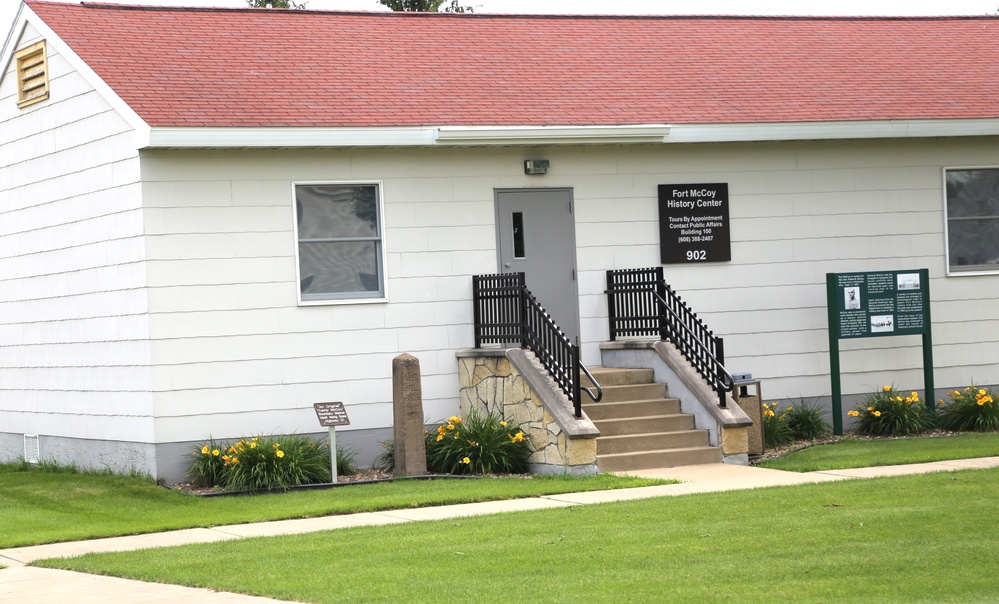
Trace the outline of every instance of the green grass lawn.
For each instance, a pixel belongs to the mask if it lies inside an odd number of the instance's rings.
[[[799,472],[919,463],[959,459],[999,456],[999,433],[970,433],[957,436],[867,440],[849,439],[835,443],[813,446],[758,464],[762,467]]]
[[[20,464],[0,465],[0,548],[153,532],[176,529],[407,508],[518,498],[569,492],[611,489],[660,484],[664,481],[605,475],[586,477],[557,477],[412,480],[343,486],[326,490],[285,492],[251,496],[200,498],[156,486],[149,480],[105,474],[26,470]]]
[[[686,496],[392,526],[351,529],[276,538],[257,539],[47,561],[41,565],[312,602],[429,602],[452,601],[505,602],[526,599],[547,602],[995,602],[999,589],[994,560],[999,559],[999,525],[995,521],[999,468]]]

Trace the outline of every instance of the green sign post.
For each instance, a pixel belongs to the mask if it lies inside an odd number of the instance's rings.
[[[928,269],[917,270],[851,273],[827,273],[826,280],[834,433],[840,436],[843,432],[842,401],[839,350],[839,339],[909,335],[922,335],[923,347],[924,382],[926,406],[932,413],[935,408],[929,286]]]

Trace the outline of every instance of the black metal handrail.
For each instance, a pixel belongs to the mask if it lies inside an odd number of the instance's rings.
[[[559,387],[566,395],[572,405],[576,417],[582,417],[581,402],[581,390],[597,403],[602,399],[603,390],[580,360],[579,345],[571,342],[527,288],[524,273],[499,274],[473,276],[473,316],[475,335],[475,347],[479,348],[486,343],[510,344],[514,343],[533,352]],[[588,388],[581,386],[581,371],[587,375],[597,390],[596,395]]]
[[[656,336],[675,345],[687,360],[719,395],[719,407],[726,408],[726,392],[732,392],[735,380],[724,366],[724,344],[689,307],[665,282],[662,266],[644,269],[607,270],[608,317],[611,342],[619,336]]]

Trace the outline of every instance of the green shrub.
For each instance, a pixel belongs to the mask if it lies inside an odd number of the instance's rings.
[[[788,413],[793,408],[789,407],[782,412],[778,408],[778,402],[768,403],[764,403],[762,412],[765,447],[772,448],[787,444],[793,441],[794,437],[788,422]]]
[[[345,476],[357,474],[358,469],[355,461],[356,453],[356,449],[344,449],[337,446],[336,453],[337,476]]]
[[[473,410],[466,419],[454,416],[427,431],[426,436],[427,461],[428,471],[432,473],[466,474],[523,473],[528,471],[530,450],[524,434],[519,428],[511,426],[494,414],[481,416]]]
[[[953,390],[948,393],[950,400],[945,404],[942,400],[940,405],[937,409],[937,426],[946,430],[963,431],[994,431],[999,430],[999,397],[991,391],[971,385],[963,390]]]
[[[224,442],[218,442],[210,438],[203,446],[189,455],[190,464],[188,473],[195,485],[205,487],[223,486],[225,481],[226,463],[222,457],[229,445]]]
[[[373,466],[375,470],[386,472],[393,472],[395,463],[394,448],[394,441],[390,439],[380,443],[383,452],[376,457]]]
[[[785,411],[787,425],[791,432],[793,440],[813,440],[824,437],[831,432],[831,428],[824,418],[825,413],[819,407],[817,403],[810,402],[804,399],[800,399]]]
[[[884,386],[881,391],[868,396],[865,403],[861,403],[847,414],[858,419],[856,429],[859,434],[878,436],[903,436],[916,434],[932,429],[934,422],[933,415],[919,398],[916,391],[905,397],[891,386]]]
[[[241,439],[233,444],[211,440],[194,453],[189,472],[196,484],[207,486],[220,486],[233,490],[286,489],[295,485],[321,483],[330,481],[330,460],[328,447],[306,436],[290,435],[282,438],[261,436]]]

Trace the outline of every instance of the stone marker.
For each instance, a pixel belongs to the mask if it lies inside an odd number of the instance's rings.
[[[421,378],[419,360],[407,352],[393,359],[393,384],[395,476],[402,477],[427,475]]]

